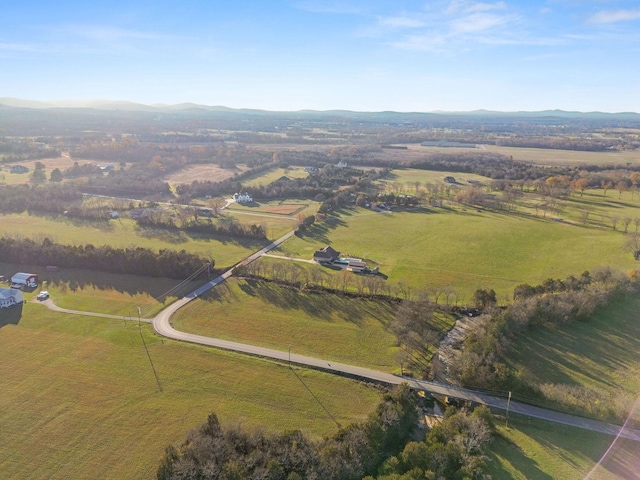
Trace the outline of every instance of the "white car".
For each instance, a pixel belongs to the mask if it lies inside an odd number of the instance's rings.
[[[45,300],[49,298],[49,293],[46,291],[41,291],[37,296],[36,298],[40,301],[41,301]]]

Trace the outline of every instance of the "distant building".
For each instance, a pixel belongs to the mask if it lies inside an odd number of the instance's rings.
[[[106,172],[108,172],[114,170],[115,168],[114,164],[105,164],[103,165],[99,165],[98,167],[101,171]]]
[[[239,203],[251,203],[253,202],[253,198],[247,193],[235,193],[233,196],[234,200]]]
[[[346,162],[340,161],[337,163],[337,167],[340,168],[346,168],[348,166]]]
[[[23,295],[21,290],[13,288],[5,289],[7,288],[0,288],[0,308],[7,308],[12,306],[17,305],[23,302]]]
[[[336,260],[339,256],[339,252],[334,249],[330,246],[327,246],[318,250],[314,253],[313,260],[319,263],[331,263]]]

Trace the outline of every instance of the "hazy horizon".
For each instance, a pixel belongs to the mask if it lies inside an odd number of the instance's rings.
[[[146,105],[191,103],[276,111],[329,110],[419,112],[464,112],[482,110],[506,112],[554,110],[585,112],[640,112],[640,68],[634,60],[640,51],[640,7],[633,0],[514,0],[487,2],[460,0],[415,1],[365,0],[205,2],[196,1],[159,3],[146,0],[93,5],[74,1],[54,4],[34,0],[4,6],[0,34],[1,96],[48,102],[69,99],[100,99],[140,103]]]

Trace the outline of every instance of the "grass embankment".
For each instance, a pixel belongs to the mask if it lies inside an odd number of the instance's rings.
[[[456,290],[463,303],[468,303],[474,291],[479,288],[493,288],[498,294],[500,303],[510,299],[514,287],[522,283],[539,284],[549,277],[562,278],[604,265],[625,270],[634,266],[633,256],[623,249],[624,235],[609,229],[588,228],[527,215],[463,209],[439,209],[419,209],[411,212],[375,213],[364,209],[344,210],[326,222],[314,224],[303,238],[294,237],[280,247],[279,252],[297,257],[311,258],[315,250],[329,244],[342,253],[362,258],[374,265],[379,265],[381,273],[389,276],[386,281],[395,284],[401,281],[416,289],[435,289],[449,286]]]
[[[55,313],[27,303],[17,325],[5,325],[0,328],[0,374],[2,378],[0,424],[0,470],[3,478],[22,479],[111,478],[145,479],[152,478],[166,446],[183,442],[187,431],[203,423],[208,414],[215,411],[226,425],[239,422],[248,427],[259,427],[279,432],[285,429],[301,429],[311,436],[321,436],[335,433],[337,426],[301,382],[285,365],[217,350],[170,341],[155,336],[147,324],[141,327],[153,366],[148,357],[136,322],[100,319]],[[298,375],[337,421],[344,425],[365,417],[380,399],[377,391],[353,381],[315,371],[296,369]],[[152,369],[157,373],[160,390]]]
[[[532,329],[514,343],[509,359],[509,366],[514,369],[525,384],[536,386],[547,384],[559,387],[581,387],[596,392],[599,397],[608,396],[622,402],[633,403],[640,393],[640,324],[637,319],[637,313],[640,308],[640,299],[633,298],[616,301],[607,307],[600,310],[588,320],[557,327],[539,328]],[[591,401],[598,402],[600,398],[595,398]],[[580,398],[587,398],[585,393]],[[597,410],[597,404],[592,407]]]
[[[493,478],[503,480],[584,480],[600,460],[614,440],[612,436],[518,416],[510,415],[509,428],[505,427],[504,419],[498,423],[498,434],[490,446],[488,468]],[[629,440],[621,440],[616,443],[602,463],[590,478],[597,480],[626,480],[637,477],[637,443]]]
[[[48,238],[59,243],[77,245],[91,244],[96,245],[108,245],[121,248],[137,246],[158,250],[162,249],[181,250],[201,255],[207,258],[213,258],[218,268],[233,265],[239,260],[253,253],[267,243],[250,240],[221,237],[207,237],[202,235],[190,234],[177,230],[138,227],[134,221],[125,219],[100,222],[79,220],[60,216],[45,216],[22,214],[0,215],[0,230],[3,235],[19,235],[23,237],[38,239]]]
[[[290,344],[292,353],[310,356],[392,372],[400,368],[395,337],[384,328],[395,316],[395,305],[375,300],[349,298],[337,295],[303,292],[273,283],[232,279],[217,287],[208,295],[192,302],[176,313],[172,323],[179,330],[286,351]]]

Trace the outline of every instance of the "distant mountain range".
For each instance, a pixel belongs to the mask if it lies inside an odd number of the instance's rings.
[[[420,115],[451,116],[521,117],[557,117],[561,118],[596,117],[609,117],[630,118],[636,120],[640,118],[640,114],[636,112],[619,112],[615,113],[566,111],[562,110],[525,111],[511,111],[507,112],[486,110],[464,111],[399,112],[393,111],[371,112],[365,112],[345,110],[329,110],[325,111],[313,110],[285,111],[271,111],[256,109],[238,109],[221,106],[211,106],[192,103],[182,103],[173,105],[159,104],[147,105],[133,102],[123,101],[95,100],[64,100],[47,102],[6,97],[0,97],[0,106],[34,109],[58,109],[62,108],[118,111],[163,112],[196,111],[239,113],[258,115],[277,115],[281,114],[314,115],[366,116],[377,115],[389,116]]]

